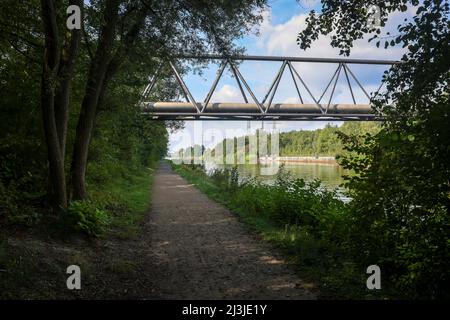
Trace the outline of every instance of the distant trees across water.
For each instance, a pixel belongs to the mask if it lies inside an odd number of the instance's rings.
[[[368,134],[376,134],[380,129],[380,124],[376,122],[346,122],[341,125],[336,125],[328,124],[323,128],[312,130],[295,130],[287,132],[281,132],[279,136],[280,138],[279,144],[280,152],[279,156],[290,157],[308,156],[319,157],[334,157],[345,152],[343,143],[336,133],[341,132],[347,135],[358,137]],[[205,146],[195,145],[194,147],[190,147],[179,150],[175,153],[181,157],[188,155],[200,154],[203,147],[203,152],[208,151]],[[245,148],[247,153],[248,150],[249,138],[245,139]],[[214,155],[218,143],[209,151]],[[227,139],[223,139],[221,143],[225,147]],[[270,141],[271,136],[269,131],[268,141]],[[270,149],[270,142],[267,147]]]
[[[379,131],[380,125],[375,122],[346,122],[340,126],[328,124],[323,128],[314,130],[304,130],[285,132],[280,134],[280,156],[335,156],[344,152],[342,140],[338,137],[337,132],[340,131],[348,135],[352,135],[361,136],[365,134],[373,134]]]

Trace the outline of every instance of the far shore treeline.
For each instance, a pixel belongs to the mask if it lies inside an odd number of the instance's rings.
[[[279,156],[284,157],[335,157],[345,153],[343,140],[338,137],[338,132],[348,135],[357,136],[361,137],[367,134],[375,134],[382,128],[378,122],[346,122],[341,125],[328,124],[323,128],[312,130],[294,130],[287,132],[281,132],[279,135]],[[196,147],[200,150],[201,145],[193,145],[195,146],[180,149],[172,155],[178,157],[190,158],[194,156]],[[267,144],[269,155],[271,144],[271,130],[267,130]],[[213,156],[218,145],[210,149],[203,147],[203,152],[210,151]],[[245,143],[245,152],[248,154],[249,139],[246,136]],[[239,137],[234,137],[234,152],[236,153],[237,146],[236,141]],[[225,151],[226,142],[230,139],[223,139],[221,143]]]

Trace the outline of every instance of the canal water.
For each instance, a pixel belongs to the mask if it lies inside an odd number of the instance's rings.
[[[307,181],[318,179],[322,181],[323,186],[329,189],[333,189],[338,188],[344,182],[343,175],[348,175],[348,170],[346,170],[337,164],[329,163],[312,163],[288,162],[284,164],[285,170],[291,174],[295,178],[302,178]],[[245,164],[237,165],[237,168],[240,178],[253,177],[263,182],[269,183],[273,183],[276,177],[275,175],[266,175],[267,169],[272,169],[271,172],[277,172],[277,165],[272,163],[270,164]],[[205,168],[207,172],[217,169],[229,168],[230,170],[235,165],[218,164],[210,162],[205,164]]]

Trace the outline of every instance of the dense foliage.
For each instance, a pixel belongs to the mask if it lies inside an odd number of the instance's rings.
[[[450,5],[448,1],[416,1],[399,0],[386,2],[376,1],[380,9],[382,26],[389,18],[389,14],[398,11],[405,11],[414,6],[415,17],[398,25],[396,35],[382,35],[379,27],[366,25],[369,14],[366,1],[355,1],[343,3],[332,1],[322,1],[322,10],[320,14],[311,11],[306,28],[299,35],[298,40],[301,48],[305,49],[322,34],[333,33],[331,45],[341,48],[341,53],[349,54],[354,40],[361,38],[369,32],[378,47],[384,41],[384,48],[391,46],[402,46],[406,52],[402,58],[402,63],[391,68],[384,76],[386,91],[380,93],[371,100],[379,112],[387,117],[378,135],[358,141],[353,135],[341,135],[347,150],[351,153],[340,160],[344,167],[355,171],[357,175],[349,179],[347,185],[353,198],[351,219],[354,253],[365,265],[378,264],[388,277],[410,297],[433,298],[447,297],[450,284],[450,175],[450,92],[449,88],[450,72],[450,20]]]
[[[48,184],[46,146],[42,139],[42,130],[39,93],[39,84],[40,70],[38,65],[28,63],[28,60],[12,48],[2,47],[9,54],[0,60],[0,89],[3,94],[0,103],[0,129],[2,133],[0,140],[0,223],[32,225],[36,223],[48,204],[47,196]],[[98,113],[98,124],[94,132],[90,149],[88,169],[88,188],[92,191],[102,190],[106,184],[122,179],[131,178],[145,168],[153,166],[153,162],[166,153],[168,134],[163,122],[150,122],[143,118],[133,106],[138,98],[140,88],[135,86],[135,80],[126,78],[132,75],[122,75],[118,81],[122,82],[114,87],[103,110]],[[74,139],[74,128],[76,124],[76,116],[79,112],[79,93],[82,89],[84,78],[80,75],[73,84],[74,95],[71,104],[71,116],[67,140],[70,144]],[[68,149],[68,159],[66,167],[70,165],[70,157],[72,150]]]
[[[360,136],[364,134],[375,134],[379,129],[379,124],[374,122],[346,122],[339,127],[327,124],[324,128],[309,131],[307,130],[293,131],[280,134],[280,156],[336,156],[345,152],[342,141],[338,138],[338,132]]]

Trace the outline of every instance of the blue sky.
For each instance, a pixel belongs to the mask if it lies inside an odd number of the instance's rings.
[[[235,41],[238,45],[244,47],[247,54],[308,57],[326,57],[330,58],[339,57],[338,50],[331,47],[328,38],[322,37],[317,40],[310,49],[306,51],[300,50],[296,43],[297,33],[305,27],[305,19],[312,8],[321,10],[316,6],[321,2],[316,0],[270,0],[268,9],[264,13],[264,20],[259,27],[259,35],[251,34]],[[216,143],[224,137],[229,137],[244,134],[247,129],[247,121],[186,121],[184,129],[170,134],[169,145],[170,152],[201,142],[201,136],[197,131],[204,130],[203,141],[207,147]],[[249,62],[241,63],[239,69],[258,99],[262,99],[281,65],[279,62]],[[297,63],[294,65],[316,97],[320,95],[336,69],[337,64]],[[386,50],[377,48],[374,43],[368,43],[366,38],[356,42],[349,58],[380,59],[399,59],[403,53],[403,49],[395,47]],[[218,65],[210,65],[204,71],[203,75],[189,74],[184,77],[186,83],[194,97],[198,101],[203,101],[215,77]],[[210,102],[243,102],[240,92],[235,80],[227,69],[218,85]],[[350,67],[368,92],[375,91],[379,86],[382,74],[388,66],[371,66],[351,65]],[[295,103],[299,101],[289,73],[286,69],[281,80],[279,88],[273,102]],[[311,130],[325,126],[328,122],[319,122],[301,121],[289,122],[277,121],[276,125],[281,131],[300,130]],[[352,101],[345,77],[341,73],[333,99],[334,103],[348,103]],[[382,29],[382,34],[388,31],[395,35],[396,26],[405,18],[410,18],[416,12],[412,7],[408,12],[392,14],[386,27]],[[357,103],[368,103],[367,99],[361,89],[356,89],[356,83],[353,87]],[[312,99],[308,97],[304,88],[299,88],[306,103],[312,103]],[[262,126],[261,122],[251,121],[251,132]],[[273,127],[272,121],[266,121],[265,128]]]

